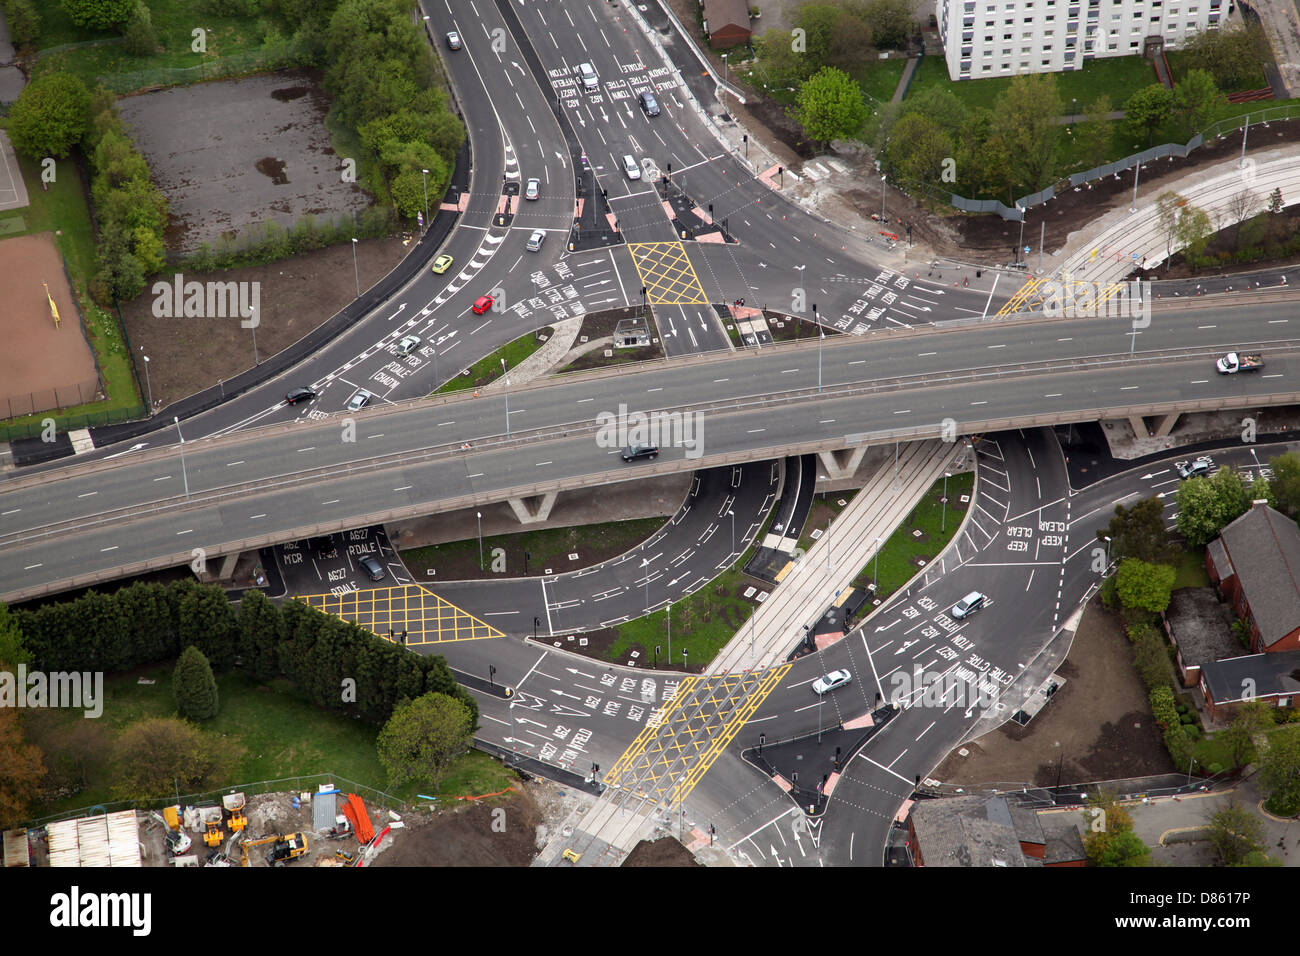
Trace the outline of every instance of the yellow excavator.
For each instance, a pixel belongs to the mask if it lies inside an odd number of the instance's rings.
[[[284,866],[289,862],[309,852],[309,846],[303,833],[299,832],[293,834],[268,836],[257,840],[242,840],[240,844],[241,852],[241,866],[249,866],[249,848],[271,844],[265,855],[267,864],[273,866]]]

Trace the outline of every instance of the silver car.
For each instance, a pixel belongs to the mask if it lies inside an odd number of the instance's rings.
[[[347,410],[352,411],[358,410],[366,406],[374,396],[371,393],[363,389],[357,391],[351,398],[347,404]]]
[[[629,180],[639,180],[641,177],[641,170],[639,165],[634,157],[630,155],[624,155],[622,158],[623,165],[626,175]]]
[[[538,200],[540,193],[540,183],[538,179],[534,178],[528,180],[525,187],[524,196],[525,200]]]
[[[414,349],[420,345],[422,340],[418,336],[412,335],[408,335],[401,339],[398,344],[397,349],[398,354],[403,355],[409,355]]]
[[[532,232],[526,244],[526,249],[531,252],[537,252],[541,249],[546,236],[545,232],[539,229]]]
[[[823,695],[833,690],[846,685],[851,682],[851,673],[846,669],[840,669],[829,673],[811,683],[812,689],[816,694]]]

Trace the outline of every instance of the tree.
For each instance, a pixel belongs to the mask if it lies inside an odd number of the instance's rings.
[[[467,748],[472,738],[472,723],[469,711],[461,702],[445,694],[429,693],[395,709],[391,717],[379,733],[377,743],[379,758],[387,770],[392,786],[400,786],[408,781],[427,780],[437,787],[449,763]]]
[[[1123,606],[1159,614],[1168,608],[1171,597],[1171,590],[1177,572],[1172,566],[1152,564],[1135,558],[1126,558],[1120,564],[1116,575],[1118,595]]]
[[[11,613],[7,605],[0,601],[0,669],[14,670],[20,664],[30,664],[33,658],[32,653],[25,647],[22,630],[17,617]]]
[[[1300,811],[1300,729],[1290,727],[1273,732],[1269,737],[1269,747],[1260,764],[1259,780],[1261,787],[1269,794],[1264,807],[1277,816],[1292,816]]]
[[[1255,754],[1254,736],[1274,724],[1272,709],[1262,701],[1254,700],[1240,706],[1228,727],[1217,733],[1215,738],[1227,748],[1236,768],[1242,767],[1253,761]]]
[[[1187,202],[1182,196],[1174,192],[1167,190],[1158,195],[1156,200],[1157,218],[1162,231],[1166,237],[1166,258],[1172,255],[1174,234],[1178,219],[1178,210]]]
[[[1164,639],[1156,628],[1145,628],[1135,642],[1133,651],[1135,668],[1146,686],[1155,689],[1167,685],[1170,675],[1169,658]]]
[[[1268,211],[1275,214],[1280,213],[1284,207],[1283,198],[1280,187],[1277,187],[1270,193],[1268,203]]]
[[[1269,484],[1275,496],[1277,509],[1288,516],[1293,518],[1300,514],[1300,456],[1293,452],[1287,452],[1273,459],[1270,463],[1272,474]]]
[[[39,37],[41,20],[32,0],[8,0],[0,5],[4,9],[13,42],[19,48],[34,47]]]
[[[1250,190],[1244,187],[1230,197],[1227,207],[1228,215],[1236,227],[1234,235],[1234,241],[1239,241],[1241,229],[1241,224],[1254,215],[1260,206],[1259,198]]]
[[[1062,131],[1059,121],[1062,114],[1062,105],[1055,76],[1049,73],[1039,74],[1021,74],[1013,77],[1009,88],[998,96],[994,104],[991,133],[1005,141],[1013,180],[1037,190],[1046,185],[1053,173],[1056,150]]]
[[[63,72],[49,72],[39,76],[24,89],[10,110],[7,129],[16,151],[30,159],[38,161],[47,157],[64,158],[81,139],[87,127],[90,93],[81,79],[74,74]]]
[[[806,133],[811,139],[822,142],[853,138],[861,132],[867,117],[867,108],[859,85],[842,71],[825,66],[802,85],[797,96],[797,116]]]
[[[239,614],[239,655],[246,670],[256,681],[269,682],[278,672],[277,649],[284,637],[283,623],[279,609],[260,591],[254,589],[246,592],[240,603]]]
[[[1135,138],[1144,138],[1146,147],[1151,146],[1151,140],[1155,130],[1169,118],[1173,105],[1173,93],[1157,83],[1136,91],[1124,104],[1126,130]]]
[[[1109,116],[1113,109],[1112,102],[1108,95],[1103,94],[1086,107],[1085,120],[1074,127],[1074,138],[1077,152],[1086,168],[1090,168],[1100,165],[1106,161],[1111,151],[1114,133]]]
[[[173,693],[178,712],[184,718],[201,721],[215,717],[219,708],[219,697],[217,685],[207,658],[195,647],[191,645],[182,652],[173,671]]]
[[[179,638],[182,646],[193,645],[198,648],[217,671],[224,671],[231,665],[238,636],[237,618],[223,590],[215,586],[199,586],[183,598],[179,608]]]
[[[1211,124],[1227,101],[1219,89],[1210,73],[1200,69],[1192,69],[1173,89],[1173,109],[1187,125],[1191,132],[1199,132]]]
[[[1092,865],[1109,867],[1124,866],[1149,866],[1149,850],[1134,833],[1131,816],[1117,801],[1114,794],[1103,791],[1090,796],[1089,807],[1084,811],[1088,824],[1082,840],[1087,858]]]
[[[134,13],[135,0],[62,0],[62,6],[74,24],[83,28],[95,30],[107,30],[114,29],[128,22]]]
[[[129,725],[120,735],[114,748],[113,762],[118,774],[114,789],[121,799],[145,800],[168,796],[178,787],[184,792],[199,791],[208,782],[228,775],[238,756],[237,749],[225,738],[206,735],[191,723],[177,718],[147,718]]]
[[[1207,839],[1219,856],[1221,865],[1234,866],[1243,862],[1250,853],[1263,851],[1264,824],[1256,813],[1244,808],[1234,799],[1230,799],[1228,804],[1208,815]]]
[[[896,124],[885,158],[888,168],[905,182],[929,185],[940,182],[944,160],[952,157],[954,151],[952,141],[937,122],[927,116],[909,113]]]
[[[1265,85],[1264,70],[1271,62],[1268,40],[1259,24],[1251,23],[1244,28],[1208,30],[1193,35],[1186,44],[1184,56],[1191,68],[1209,72],[1222,90],[1233,90],[1248,82]]]
[[[1213,229],[1209,215],[1203,210],[1188,204],[1180,207],[1175,233],[1175,238],[1188,257],[1199,256],[1213,233]]]
[[[158,39],[149,8],[142,0],[136,0],[131,17],[125,28],[123,47],[128,54],[137,57],[149,56],[156,52],[158,47]]]
[[[907,0],[867,0],[865,7],[865,18],[872,26],[876,44],[879,48],[894,49],[902,47],[915,29],[911,2]]]
[[[1193,478],[1183,482],[1177,493],[1178,514],[1176,520],[1178,530],[1192,548],[1202,547],[1214,539],[1227,524],[1244,514],[1249,506],[1250,496],[1239,474],[1224,467],[1209,478]]]
[[[0,708],[0,828],[9,828],[28,818],[30,807],[37,795],[38,788],[46,773],[41,748],[26,741],[17,712],[9,708]]]
[[[1164,500],[1155,496],[1137,502],[1132,508],[1126,508],[1121,504],[1116,505],[1114,514],[1106,528],[1097,531],[1098,540],[1110,539],[1110,560],[1117,561],[1126,558],[1134,558],[1151,563],[1164,563],[1170,559],[1173,549],[1169,542],[1164,519]]]

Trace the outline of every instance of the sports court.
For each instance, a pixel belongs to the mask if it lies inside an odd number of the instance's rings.
[[[7,134],[4,130],[0,130],[0,211],[25,207],[29,202],[26,187],[20,172],[15,154]]]

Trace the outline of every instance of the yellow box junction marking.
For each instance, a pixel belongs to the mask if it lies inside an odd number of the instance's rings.
[[[341,595],[330,593],[305,596],[299,599],[324,612],[338,616],[364,627],[387,641],[390,628],[396,641],[403,630],[407,632],[406,644],[410,646],[503,637],[502,632],[444,600],[417,583],[345,593]]]
[[[1105,308],[1105,304],[1123,288],[1123,283],[1112,283],[1096,294],[1094,283],[1079,280],[1059,285],[1063,298],[1061,309],[1068,309],[1075,313],[1093,310],[1098,314]],[[1032,312],[1040,309],[1046,296],[1048,282],[1053,281],[1050,277],[1029,278],[996,314],[1000,316],[1021,312]]]
[[[647,290],[647,299],[652,305],[707,304],[709,300],[691,263],[682,242],[653,242],[649,243],[631,243],[628,247],[642,284]]]
[[[1040,277],[1030,277],[999,310],[996,315],[1007,315],[1022,311],[1025,304],[1046,280]]]
[[[712,677],[691,677],[682,681],[673,698],[651,717],[640,734],[605,776],[604,783],[665,803],[671,808],[683,802],[742,727],[782,679],[791,665],[785,664],[769,670]]]

